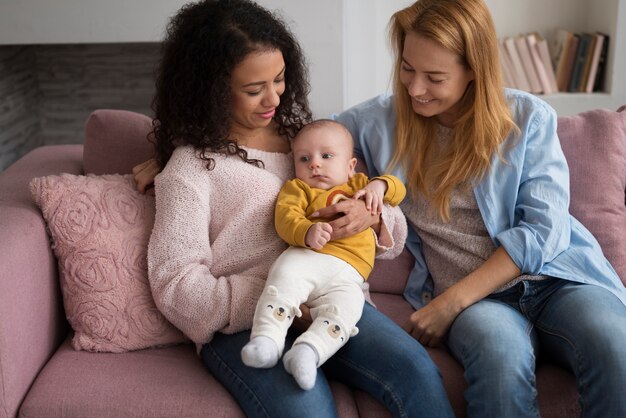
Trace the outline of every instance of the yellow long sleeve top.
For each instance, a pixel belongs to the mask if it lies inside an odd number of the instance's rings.
[[[325,190],[311,187],[299,179],[293,179],[286,182],[280,191],[275,209],[275,227],[280,237],[290,245],[308,248],[314,251],[335,256],[351,264],[366,280],[371,272],[375,258],[376,246],[374,231],[370,228],[354,235],[337,240],[329,241],[321,250],[314,250],[305,244],[306,233],[314,222],[328,221],[324,219],[309,219],[310,215],[320,209],[350,198],[359,190],[366,186],[370,180],[364,173],[355,173],[347,183]],[[385,180],[388,186],[383,201],[393,206],[398,205],[406,195],[406,189],[404,185],[397,177],[390,175],[384,175],[373,179]]]

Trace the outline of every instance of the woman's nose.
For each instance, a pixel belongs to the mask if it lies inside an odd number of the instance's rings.
[[[276,107],[279,105],[280,101],[280,95],[278,91],[274,88],[268,88],[265,95],[263,104],[267,107]]]
[[[419,96],[425,93],[426,88],[425,90],[424,84],[420,78],[416,76],[411,81],[407,89],[410,96],[415,97],[415,96]]]

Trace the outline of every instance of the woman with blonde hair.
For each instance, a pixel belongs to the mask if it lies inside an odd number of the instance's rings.
[[[626,290],[588,229],[569,214],[569,172],[556,132],[557,117],[553,109],[539,98],[523,92],[504,88],[500,71],[496,34],[490,14],[483,0],[420,0],[392,16],[390,31],[396,55],[393,96],[379,96],[343,112],[336,118],[347,126],[355,138],[357,155],[366,161],[370,177],[389,171],[404,178],[410,193],[401,205],[411,227],[407,245],[417,260],[404,295],[416,310],[408,319],[404,328],[425,346],[445,344],[464,367],[468,387],[465,394],[470,417],[539,417],[535,383],[535,360],[541,354],[574,372],[584,417],[626,416],[626,398],[622,393],[626,378]]]

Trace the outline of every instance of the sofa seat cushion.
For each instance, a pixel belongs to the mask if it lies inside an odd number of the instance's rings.
[[[118,354],[108,353],[95,353],[73,350],[69,337],[60,347],[44,368],[34,383],[21,408],[21,416],[73,416],[77,417],[150,416],[156,417],[191,416],[207,416],[208,410],[215,416],[244,417],[236,402],[224,388],[206,371],[195,351],[195,346],[187,344],[158,349],[149,349]]]
[[[195,345],[185,344],[164,348],[150,349],[121,353],[97,353],[74,350],[71,346],[71,335],[59,348],[36,379],[21,407],[20,416],[33,417],[88,417],[92,418],[107,417],[203,417],[228,418],[245,417],[234,399],[220,383],[207,371],[196,353]],[[342,417],[358,418],[358,411],[352,396],[352,390],[344,385],[333,382],[331,387]]]

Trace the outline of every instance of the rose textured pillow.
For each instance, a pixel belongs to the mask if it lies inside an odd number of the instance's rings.
[[[76,350],[119,352],[186,341],[185,337],[164,318],[154,304],[147,279],[146,253],[149,236],[154,220],[154,198],[137,192],[131,175],[82,176],[62,174],[32,179],[30,184],[31,194],[43,213],[53,242],[53,248],[58,260],[61,286],[66,315],[75,333],[72,342]]]

